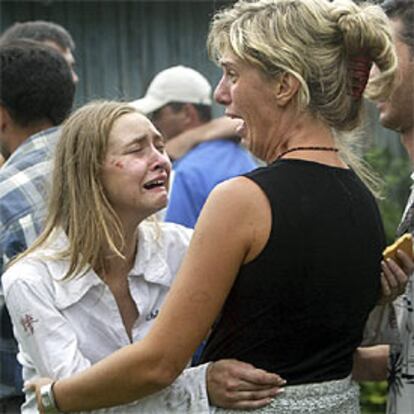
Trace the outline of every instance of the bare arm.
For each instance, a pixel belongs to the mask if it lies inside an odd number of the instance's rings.
[[[124,348],[80,374],[56,382],[54,389],[59,408],[63,411],[81,411],[122,404],[150,394],[172,383],[182,370],[200,342],[204,338],[221,309],[240,267],[250,255],[252,241],[257,232],[257,215],[262,216],[268,205],[261,206],[257,197],[252,197],[251,186],[257,187],[246,178],[236,178],[222,184],[215,189],[205,205],[196,228],[189,250],[181,269],[151,332],[142,341]]]
[[[379,381],[386,380],[387,376],[387,367],[389,351],[389,345],[377,345],[379,346],[367,347],[359,347],[354,354],[354,362],[352,374],[353,379],[357,381]]]
[[[166,150],[169,156],[174,160],[179,158],[186,154],[190,149],[204,141],[227,138],[236,135],[237,126],[241,123],[239,121],[223,116],[222,117],[214,119],[196,128],[186,131],[167,141],[166,146]]]

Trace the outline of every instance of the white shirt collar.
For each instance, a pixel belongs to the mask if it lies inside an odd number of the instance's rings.
[[[156,223],[142,222],[138,228],[138,248],[134,264],[129,274],[131,276],[142,276],[147,282],[161,284],[170,288],[172,281],[172,276],[169,267],[166,262],[164,253],[165,247],[161,228],[157,228]]]
[[[161,230],[158,237],[156,224],[143,222],[138,228],[139,238],[137,253],[134,264],[128,275],[132,277],[143,277],[147,282],[152,283],[160,284],[167,287],[171,286],[173,276],[163,254],[165,248]],[[67,273],[69,266],[68,260],[49,260],[45,263],[54,280],[56,306],[61,309],[65,308],[77,302],[91,289],[96,287],[101,289],[105,289],[106,285],[100,277],[90,268],[82,277],[73,277],[67,280],[62,280],[63,276]],[[68,244],[68,239],[63,230],[56,230],[51,237],[51,246],[46,249],[45,254],[52,254],[58,250],[65,248]]]

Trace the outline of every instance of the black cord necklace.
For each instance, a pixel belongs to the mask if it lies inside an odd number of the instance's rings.
[[[340,149],[334,147],[314,146],[301,146],[297,147],[294,147],[287,150],[281,153],[276,159],[277,160],[281,159],[284,156],[289,153],[296,151],[306,150],[315,151],[325,151],[338,152],[339,150]]]

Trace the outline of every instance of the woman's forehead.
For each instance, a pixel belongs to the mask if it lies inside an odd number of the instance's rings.
[[[136,143],[144,139],[153,139],[159,135],[159,133],[151,122],[143,115],[137,112],[134,112],[123,115],[115,121],[109,135],[109,141],[108,143],[109,147],[120,147],[127,146],[133,143]]]

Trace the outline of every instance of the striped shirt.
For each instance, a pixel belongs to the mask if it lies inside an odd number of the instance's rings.
[[[0,170],[0,276],[4,273],[7,262],[19,253],[25,250],[35,239],[41,230],[46,212],[46,196],[50,181],[52,164],[51,160],[59,134],[59,128],[53,127],[30,137],[14,152]],[[2,398],[21,394],[22,384],[20,367],[16,360],[17,347],[13,335],[9,316],[4,304],[3,290],[0,282],[0,313],[1,321],[0,344],[0,359],[1,363],[0,378],[0,399]]]

